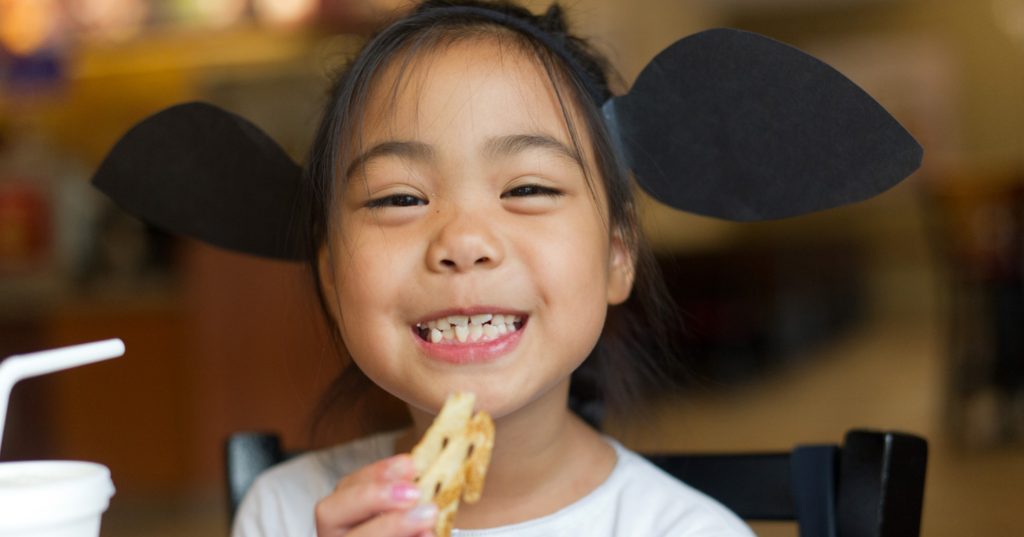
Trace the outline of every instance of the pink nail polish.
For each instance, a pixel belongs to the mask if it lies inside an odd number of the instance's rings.
[[[390,490],[390,495],[393,500],[402,502],[406,501],[415,500],[420,497],[420,491],[416,486],[405,483],[401,483],[392,486]]]

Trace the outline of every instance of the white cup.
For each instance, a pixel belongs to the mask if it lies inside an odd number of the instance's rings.
[[[98,537],[101,517],[107,508],[114,489],[108,468],[96,463],[75,461],[26,461],[0,463],[0,537]]]

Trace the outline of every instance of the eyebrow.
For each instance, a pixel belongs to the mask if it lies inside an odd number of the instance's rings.
[[[485,143],[483,154],[491,159],[507,158],[523,152],[530,149],[537,148],[552,150],[567,157],[582,167],[582,159],[578,152],[568,147],[556,139],[547,135],[525,134],[518,134],[491,138]]]
[[[482,152],[485,157],[492,160],[511,157],[534,148],[550,150],[560,154],[582,167],[582,158],[579,153],[551,136],[534,134],[517,134],[490,138],[485,144]],[[436,159],[436,150],[428,144],[416,141],[386,141],[374,146],[352,162],[346,172],[346,177],[351,177],[360,167],[365,166],[374,159],[389,157],[396,157],[419,162],[430,162]]]
[[[365,166],[372,160],[392,156],[414,161],[427,162],[434,160],[436,152],[432,146],[421,142],[413,141],[387,141],[376,145],[354,160],[347,169],[346,176],[350,178],[360,167]]]

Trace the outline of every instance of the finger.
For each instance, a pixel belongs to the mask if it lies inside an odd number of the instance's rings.
[[[425,534],[430,536],[438,515],[437,504],[429,503],[424,505],[416,506],[410,509],[393,511],[382,514],[365,523],[351,530],[345,537],[421,537]]]
[[[372,517],[378,513],[395,509],[411,507],[420,496],[418,488],[408,480],[395,480],[393,476],[402,476],[411,474],[412,465],[410,460],[400,458],[396,461],[386,460],[353,473],[340,481],[334,492],[319,501],[315,508],[315,517],[318,530],[323,535],[354,526]]]
[[[412,507],[421,495],[419,489],[411,483],[405,482],[385,483],[371,482],[369,483],[359,483],[341,488],[318,502],[315,508],[315,517],[318,529],[327,531],[352,527],[369,519],[378,513]]]
[[[411,481],[415,474],[415,467],[412,457],[408,454],[400,454],[382,460],[351,473],[339,481],[336,489],[348,484],[376,481],[390,482],[395,481]]]

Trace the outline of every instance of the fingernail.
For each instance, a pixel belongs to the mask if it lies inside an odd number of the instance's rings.
[[[408,467],[408,463],[406,458],[402,457],[403,458],[398,458],[391,462],[385,472],[385,479],[392,480],[404,476]]]
[[[418,506],[406,512],[406,519],[410,521],[417,522],[427,520],[437,515],[438,509],[437,505],[433,503],[429,503],[424,505]]]
[[[393,500],[403,502],[401,501],[418,500],[421,494],[419,489],[413,485],[405,483],[401,483],[392,486],[390,490],[390,496]]]

